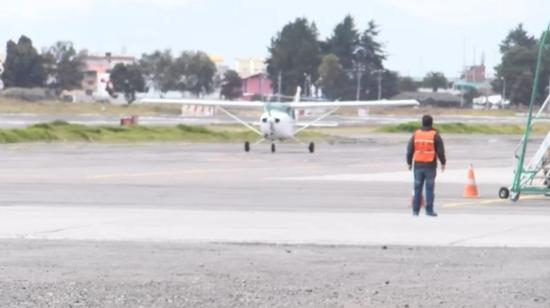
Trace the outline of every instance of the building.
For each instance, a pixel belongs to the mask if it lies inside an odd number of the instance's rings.
[[[222,84],[224,77],[226,73],[230,68],[226,65],[223,57],[221,56],[213,55],[209,55],[210,60],[215,64],[216,68],[216,72],[214,76],[214,82],[215,92],[212,96],[212,98],[217,97],[219,97],[219,90]]]
[[[265,59],[259,58],[239,58],[235,60],[235,69],[241,78],[246,78],[250,76],[256,75],[260,73],[266,73],[266,68]]]
[[[484,64],[483,63],[480,65],[476,65],[468,67],[464,70],[462,80],[463,80],[470,83],[484,83],[486,80],[486,68]]]
[[[106,97],[109,96],[105,89],[109,80],[111,70],[118,64],[123,64],[127,65],[135,63],[136,61],[135,57],[127,55],[116,55],[109,52],[103,54],[88,54],[83,58],[84,66],[84,77],[82,82],[82,86],[87,96]]]
[[[492,95],[493,93],[491,82],[487,77],[486,68],[484,64],[484,56],[482,56],[482,61],[480,65],[473,65],[465,68],[460,79],[453,82],[453,90],[458,91],[463,95],[472,91],[477,95]]]
[[[222,76],[229,70],[229,68],[225,63],[224,58],[221,56],[213,55],[209,55],[210,60],[215,64],[217,71],[217,75]]]
[[[274,93],[272,87],[272,83],[270,79],[263,73],[259,73],[242,79],[242,98],[245,100],[252,100],[259,96],[260,97],[265,97],[272,96]]]

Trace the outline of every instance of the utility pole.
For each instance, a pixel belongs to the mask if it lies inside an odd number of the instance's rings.
[[[307,97],[309,96],[309,92],[311,84],[311,80],[310,76],[306,73],[304,73],[304,87],[302,93],[303,95],[301,96]]]
[[[377,95],[378,100],[381,100],[382,96],[382,73],[385,71],[381,69],[377,69],[379,70],[375,70],[375,73],[378,73],[377,82],[378,80],[378,97]]]
[[[501,105],[504,105],[506,97],[506,81],[504,77],[501,78],[503,82],[502,97],[502,101]]]
[[[263,94],[263,73],[260,73],[259,76],[259,87],[260,97],[260,101],[264,101]]]
[[[361,87],[362,71],[359,67],[359,65],[358,64],[356,69],[357,73],[357,82],[356,97],[356,101],[359,101],[360,99]]]
[[[282,72],[279,72],[278,75],[278,102],[281,102],[281,97],[282,81]]]
[[[361,90],[361,81],[363,73],[366,69],[365,65],[361,61],[365,59],[366,57],[366,53],[367,51],[362,47],[357,47],[353,53],[354,56],[353,63],[355,67],[357,81],[356,100],[358,101],[360,100]]]

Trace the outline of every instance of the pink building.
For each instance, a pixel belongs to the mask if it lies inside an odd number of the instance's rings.
[[[266,74],[259,73],[242,79],[242,99],[247,100],[251,100],[255,96],[272,96],[273,94],[272,84],[271,80],[267,78]]]

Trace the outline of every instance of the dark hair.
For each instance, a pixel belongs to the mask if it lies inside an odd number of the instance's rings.
[[[432,127],[433,123],[433,119],[432,116],[428,115],[424,115],[422,118],[422,123],[423,127]]]

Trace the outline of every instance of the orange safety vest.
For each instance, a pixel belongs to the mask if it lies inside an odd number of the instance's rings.
[[[417,130],[414,134],[414,154],[413,158],[414,162],[427,163],[433,162],[436,158],[435,145],[435,136],[438,132],[434,130],[425,131],[423,130]]]

